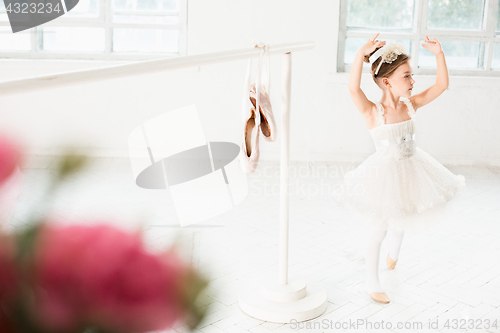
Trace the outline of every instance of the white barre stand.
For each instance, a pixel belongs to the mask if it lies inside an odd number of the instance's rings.
[[[291,89],[291,52],[309,50],[314,48],[314,41],[303,42],[271,45],[269,51],[271,55],[278,54],[283,54],[282,109],[281,150],[280,228],[279,235],[279,276],[272,274],[264,278],[258,283],[244,288],[239,294],[238,299],[240,307],[245,313],[255,318],[271,322],[288,323],[293,319],[299,322],[309,320],[319,316],[327,309],[327,292],[319,283],[306,282],[305,279],[297,277],[288,282],[288,253],[289,203],[288,198],[289,172],[289,144]],[[143,74],[211,64],[259,57],[260,49],[255,47],[242,49],[181,57],[156,59],[106,67],[50,74],[0,82],[0,95],[7,95],[42,89],[64,86],[77,83],[99,81],[111,78],[124,77]]]
[[[282,55],[282,70],[283,74],[282,87],[282,116],[280,170],[280,218],[279,241],[279,275],[271,274],[263,278],[258,282],[241,290],[238,297],[239,306],[243,311],[252,317],[266,321],[280,323],[302,322],[319,316],[327,309],[327,292],[320,284],[306,281],[302,278],[296,277],[289,282],[288,278],[289,200],[288,190],[289,186],[289,152],[291,93],[291,53],[287,52]]]

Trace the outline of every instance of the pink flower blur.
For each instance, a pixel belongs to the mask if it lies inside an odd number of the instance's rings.
[[[14,300],[16,291],[18,278],[17,269],[14,260],[14,253],[11,242],[11,239],[2,238],[0,240],[0,332],[5,333],[14,332],[14,330],[11,326],[11,323],[4,309],[9,307]]]
[[[6,298],[12,296],[15,292],[15,288],[17,284],[17,269],[14,260],[14,245],[11,238],[4,237],[0,237],[0,301],[5,301]]]
[[[6,180],[7,180],[14,171],[15,167],[20,163],[21,159],[21,153],[19,149],[15,147],[12,141],[3,135],[0,135],[0,185]]]
[[[60,330],[70,329],[82,324],[95,324],[113,331],[130,332],[157,330],[169,328],[176,320],[182,318],[186,311],[182,306],[182,285],[186,267],[176,255],[160,256],[148,253],[144,248],[140,236],[127,233],[107,225],[79,226],[49,226],[45,225],[41,231],[35,246],[35,279],[39,285],[36,308],[41,311],[41,319],[47,327]]]

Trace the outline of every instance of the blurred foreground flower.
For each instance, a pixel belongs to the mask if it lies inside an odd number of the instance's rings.
[[[196,272],[192,266],[182,261],[175,246],[160,254],[154,254],[146,251],[140,233],[128,233],[105,223],[88,225],[76,223],[62,225],[49,218],[40,221],[41,213],[32,212],[28,228],[9,235],[0,235],[0,333],[81,333],[89,329],[99,333],[112,333],[145,332],[168,329],[175,325],[187,325],[190,330],[194,329],[204,317],[206,311],[196,307],[195,302],[201,291],[208,285],[208,281]],[[57,188],[58,183],[66,176],[79,170],[86,160],[85,156],[68,153],[64,157],[54,178],[43,197],[42,205],[46,205],[47,199]],[[14,156],[18,162],[20,154],[3,148],[0,139],[0,161]],[[8,170],[16,168],[10,166],[0,170],[0,179],[3,175],[10,176]]]
[[[21,164],[22,160],[22,155],[20,150],[15,147],[14,143],[10,139],[3,135],[0,135],[0,186],[8,179],[14,171],[16,167]]]
[[[0,134],[0,228],[2,227],[2,223],[10,218],[16,205],[17,198],[21,192],[23,181],[23,175],[20,168],[23,163],[23,156],[20,148],[17,148],[14,141],[4,135]]]
[[[10,324],[10,321],[3,310],[4,303],[11,304],[14,302],[18,288],[18,271],[16,267],[14,255],[14,248],[12,243],[12,239],[4,236],[0,236],[0,332],[5,333],[12,333],[16,332]]]

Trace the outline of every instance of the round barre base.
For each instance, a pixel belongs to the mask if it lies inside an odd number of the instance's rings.
[[[286,286],[279,287],[277,284],[278,278],[274,275],[262,279],[261,283],[255,283],[241,290],[238,296],[239,305],[242,311],[254,318],[270,322],[281,323],[289,323],[306,321],[320,316],[327,309],[327,292],[320,284],[311,282],[307,283],[302,279],[295,279]],[[264,290],[269,288],[269,282],[271,278],[276,282],[275,290],[279,289],[283,289],[290,285],[292,289],[296,289],[297,285],[302,286],[306,286],[304,297],[294,300],[285,295],[281,298],[290,300],[280,302],[269,300],[266,296]],[[299,288],[295,293],[302,293]],[[290,290],[284,293],[290,293]]]

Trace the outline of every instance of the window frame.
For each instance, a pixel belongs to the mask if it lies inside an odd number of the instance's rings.
[[[63,60],[112,60],[121,61],[132,60],[130,61],[157,59],[157,58],[187,56],[187,0],[179,0],[179,11],[171,12],[176,14],[179,13],[179,24],[158,24],[136,23],[112,23],[111,0],[99,0],[99,15],[96,17],[67,17],[64,15],[42,25],[23,31],[16,34],[24,34],[29,33],[31,36],[31,51],[0,51],[0,59],[40,59]],[[150,28],[175,29],[179,31],[179,53],[173,53],[159,52],[149,53],[144,52],[124,53],[112,52],[112,28]],[[104,28],[105,40],[105,47],[103,53],[95,52],[91,52],[87,53],[82,51],[76,52],[42,51],[38,49],[38,44],[42,39],[42,27],[76,27],[91,28],[93,27]],[[11,27],[9,21],[1,21],[0,26],[5,27]],[[161,13],[168,13],[168,11],[162,11]]]
[[[419,56],[420,40],[425,40],[426,33],[431,38],[436,37],[440,42],[445,41],[464,41],[484,43],[484,48],[480,47],[480,55],[478,61],[484,60],[484,68],[472,69],[448,69],[449,76],[462,76],[500,77],[500,70],[491,70],[494,43],[500,43],[500,34],[496,36],[495,32],[499,0],[486,0],[484,8],[487,12],[484,16],[485,23],[482,30],[477,31],[463,30],[451,30],[427,29],[428,0],[415,0],[414,5],[413,32],[401,32],[401,29],[391,29],[379,30],[384,39],[406,39],[410,40],[411,46],[411,54],[414,75],[436,75],[436,68],[420,68],[418,65]],[[347,30],[346,22],[347,18],[347,0],[340,0],[340,9],[337,60],[337,73],[350,72],[352,64],[344,64],[345,46],[345,41],[347,37],[359,37],[367,39],[373,37],[376,31],[364,29]],[[363,73],[370,73],[368,66],[363,66]],[[484,52],[484,57],[481,53]]]

